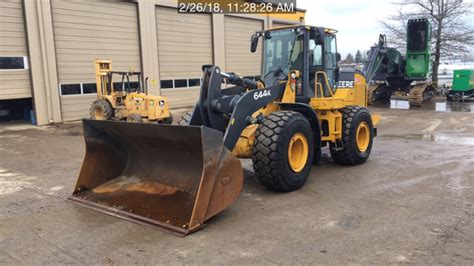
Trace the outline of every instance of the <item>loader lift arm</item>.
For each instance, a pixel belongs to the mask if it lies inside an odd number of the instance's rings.
[[[201,88],[200,98],[194,109],[189,125],[204,126],[218,130],[224,133],[224,145],[228,150],[232,151],[243,130],[250,124],[256,123],[251,117],[253,113],[277,99],[282,97],[286,83],[281,83],[256,91],[258,87],[256,83],[248,79],[242,78],[232,73],[226,73],[221,71],[219,67],[215,66],[203,66],[204,71],[203,82]],[[221,90],[221,84],[224,79],[237,86]]]
[[[383,60],[386,56],[386,35],[382,34],[380,34],[378,44],[372,47],[368,53],[366,62],[363,69],[363,74],[366,78],[366,84],[370,84],[381,65]]]

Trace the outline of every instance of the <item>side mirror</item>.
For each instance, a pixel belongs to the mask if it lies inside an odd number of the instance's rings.
[[[257,49],[258,42],[259,36],[260,35],[254,34],[251,37],[251,45],[250,49],[251,53],[254,53]]]
[[[336,67],[334,73],[334,79],[336,84],[338,84],[340,76],[340,68],[338,67]]]
[[[337,52],[336,55],[336,62],[342,61],[341,60],[341,54]]]

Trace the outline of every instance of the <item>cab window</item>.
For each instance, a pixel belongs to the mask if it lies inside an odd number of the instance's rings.
[[[325,54],[326,73],[328,80],[329,84],[333,89],[336,85],[334,80],[335,76],[335,71],[337,66],[336,57],[337,50],[336,45],[336,39],[334,35],[329,35],[325,36],[325,45],[326,49]]]
[[[309,45],[311,56],[312,62],[311,66],[322,66],[323,62],[322,57],[322,45],[318,44],[318,46],[312,38]]]

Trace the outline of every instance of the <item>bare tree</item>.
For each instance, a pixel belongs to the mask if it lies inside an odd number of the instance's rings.
[[[434,56],[432,71],[432,79],[435,86],[438,81],[438,69],[441,58],[446,58],[463,53],[467,53],[473,49],[474,43],[474,27],[467,21],[472,20],[473,12],[473,4],[462,0],[399,0],[393,4],[398,7],[398,13],[381,22],[387,30],[390,44],[404,51],[406,44],[407,20],[413,18],[428,18],[432,25],[433,34],[432,43],[432,52]]]

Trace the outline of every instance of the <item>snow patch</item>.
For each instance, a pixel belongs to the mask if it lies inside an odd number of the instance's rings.
[[[9,195],[17,192],[29,187],[32,187],[32,183],[28,181],[30,181],[34,179],[33,177],[25,176],[21,175],[17,173],[12,173],[0,168],[0,196],[7,195]]]
[[[50,187],[50,191],[58,191],[63,189],[65,187],[61,186],[55,186],[51,188]]]

